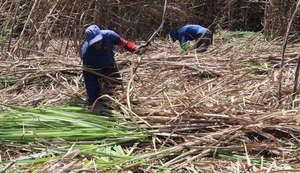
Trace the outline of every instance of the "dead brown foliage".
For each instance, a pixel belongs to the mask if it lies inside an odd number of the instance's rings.
[[[114,103],[113,108],[123,113],[127,118],[131,119],[129,115],[132,111],[137,122],[141,128],[154,134],[156,146],[166,146],[170,147],[162,157],[168,156],[168,153],[179,152],[183,154],[171,159],[161,159],[165,166],[169,166],[178,170],[187,168],[191,165],[202,165],[202,168],[209,169],[212,165],[220,170],[235,170],[235,167],[228,166],[229,162],[213,160],[218,158],[217,151],[224,150],[235,152],[244,152],[250,161],[253,157],[262,156],[267,159],[272,159],[276,161],[276,165],[272,165],[272,170],[283,170],[287,168],[292,169],[299,167],[297,160],[297,145],[291,145],[298,143],[300,134],[299,123],[299,107],[298,96],[295,101],[291,99],[293,89],[294,77],[293,71],[297,62],[296,58],[298,54],[292,46],[286,51],[286,69],[283,74],[283,100],[281,105],[277,99],[277,84],[281,55],[275,43],[262,42],[252,38],[242,43],[238,41],[231,41],[223,44],[224,39],[221,35],[217,35],[215,44],[206,52],[202,54],[198,54],[193,51],[180,54],[178,45],[156,40],[148,50],[146,54],[140,56],[128,53],[119,54],[116,58],[122,73],[124,84],[124,90],[113,97]],[[66,57],[57,55],[44,54],[44,56],[33,55],[20,61],[16,60],[11,56],[5,55],[6,59],[1,59],[1,76],[6,76],[8,80],[2,88],[0,98],[2,103],[27,106],[50,105],[69,103],[79,97],[84,98],[85,93],[80,74],[80,60],[75,56]],[[257,170],[268,170],[268,167],[260,167],[250,162],[241,162],[244,171],[253,172]]]

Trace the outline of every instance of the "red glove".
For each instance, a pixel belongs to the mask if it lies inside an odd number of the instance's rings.
[[[140,54],[144,51],[141,51],[145,49],[143,48],[145,48],[149,45],[148,43],[139,45],[138,46],[134,43],[130,41],[127,41],[124,39],[122,37],[118,43],[118,46],[120,46],[124,48],[125,50],[139,54]]]
[[[137,47],[133,42],[124,40],[125,39],[121,38],[118,43],[117,45],[122,47],[126,50],[131,52],[135,52],[137,48]]]

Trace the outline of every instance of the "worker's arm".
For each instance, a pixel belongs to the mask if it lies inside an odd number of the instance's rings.
[[[185,47],[187,42],[188,42],[188,39],[186,35],[187,34],[189,33],[180,33],[179,35],[179,39],[180,45],[183,49]]]
[[[130,41],[126,41],[125,39],[121,38],[120,39],[117,45],[123,48],[128,51],[136,53],[140,53],[142,49],[148,46],[148,44],[137,45],[134,43]]]
[[[125,39],[121,38],[120,39],[117,45],[123,48],[128,51],[133,52],[135,52],[137,48],[137,45],[134,43],[130,41],[126,41]]]
[[[190,46],[190,45],[186,36],[185,35],[181,35],[179,40],[181,48],[184,50],[188,50]]]

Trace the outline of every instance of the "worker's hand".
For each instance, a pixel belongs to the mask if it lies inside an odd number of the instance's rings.
[[[146,52],[146,49],[149,44],[150,43],[143,43],[145,44],[138,45],[136,48],[135,53],[140,55]]]

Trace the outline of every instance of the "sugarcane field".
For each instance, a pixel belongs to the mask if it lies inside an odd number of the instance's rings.
[[[287,173],[300,172],[300,94],[299,90],[300,48],[300,0],[197,0],[161,0],[157,1],[141,0],[11,0],[0,0],[0,173],[176,173],[261,173],[282,172]]]

